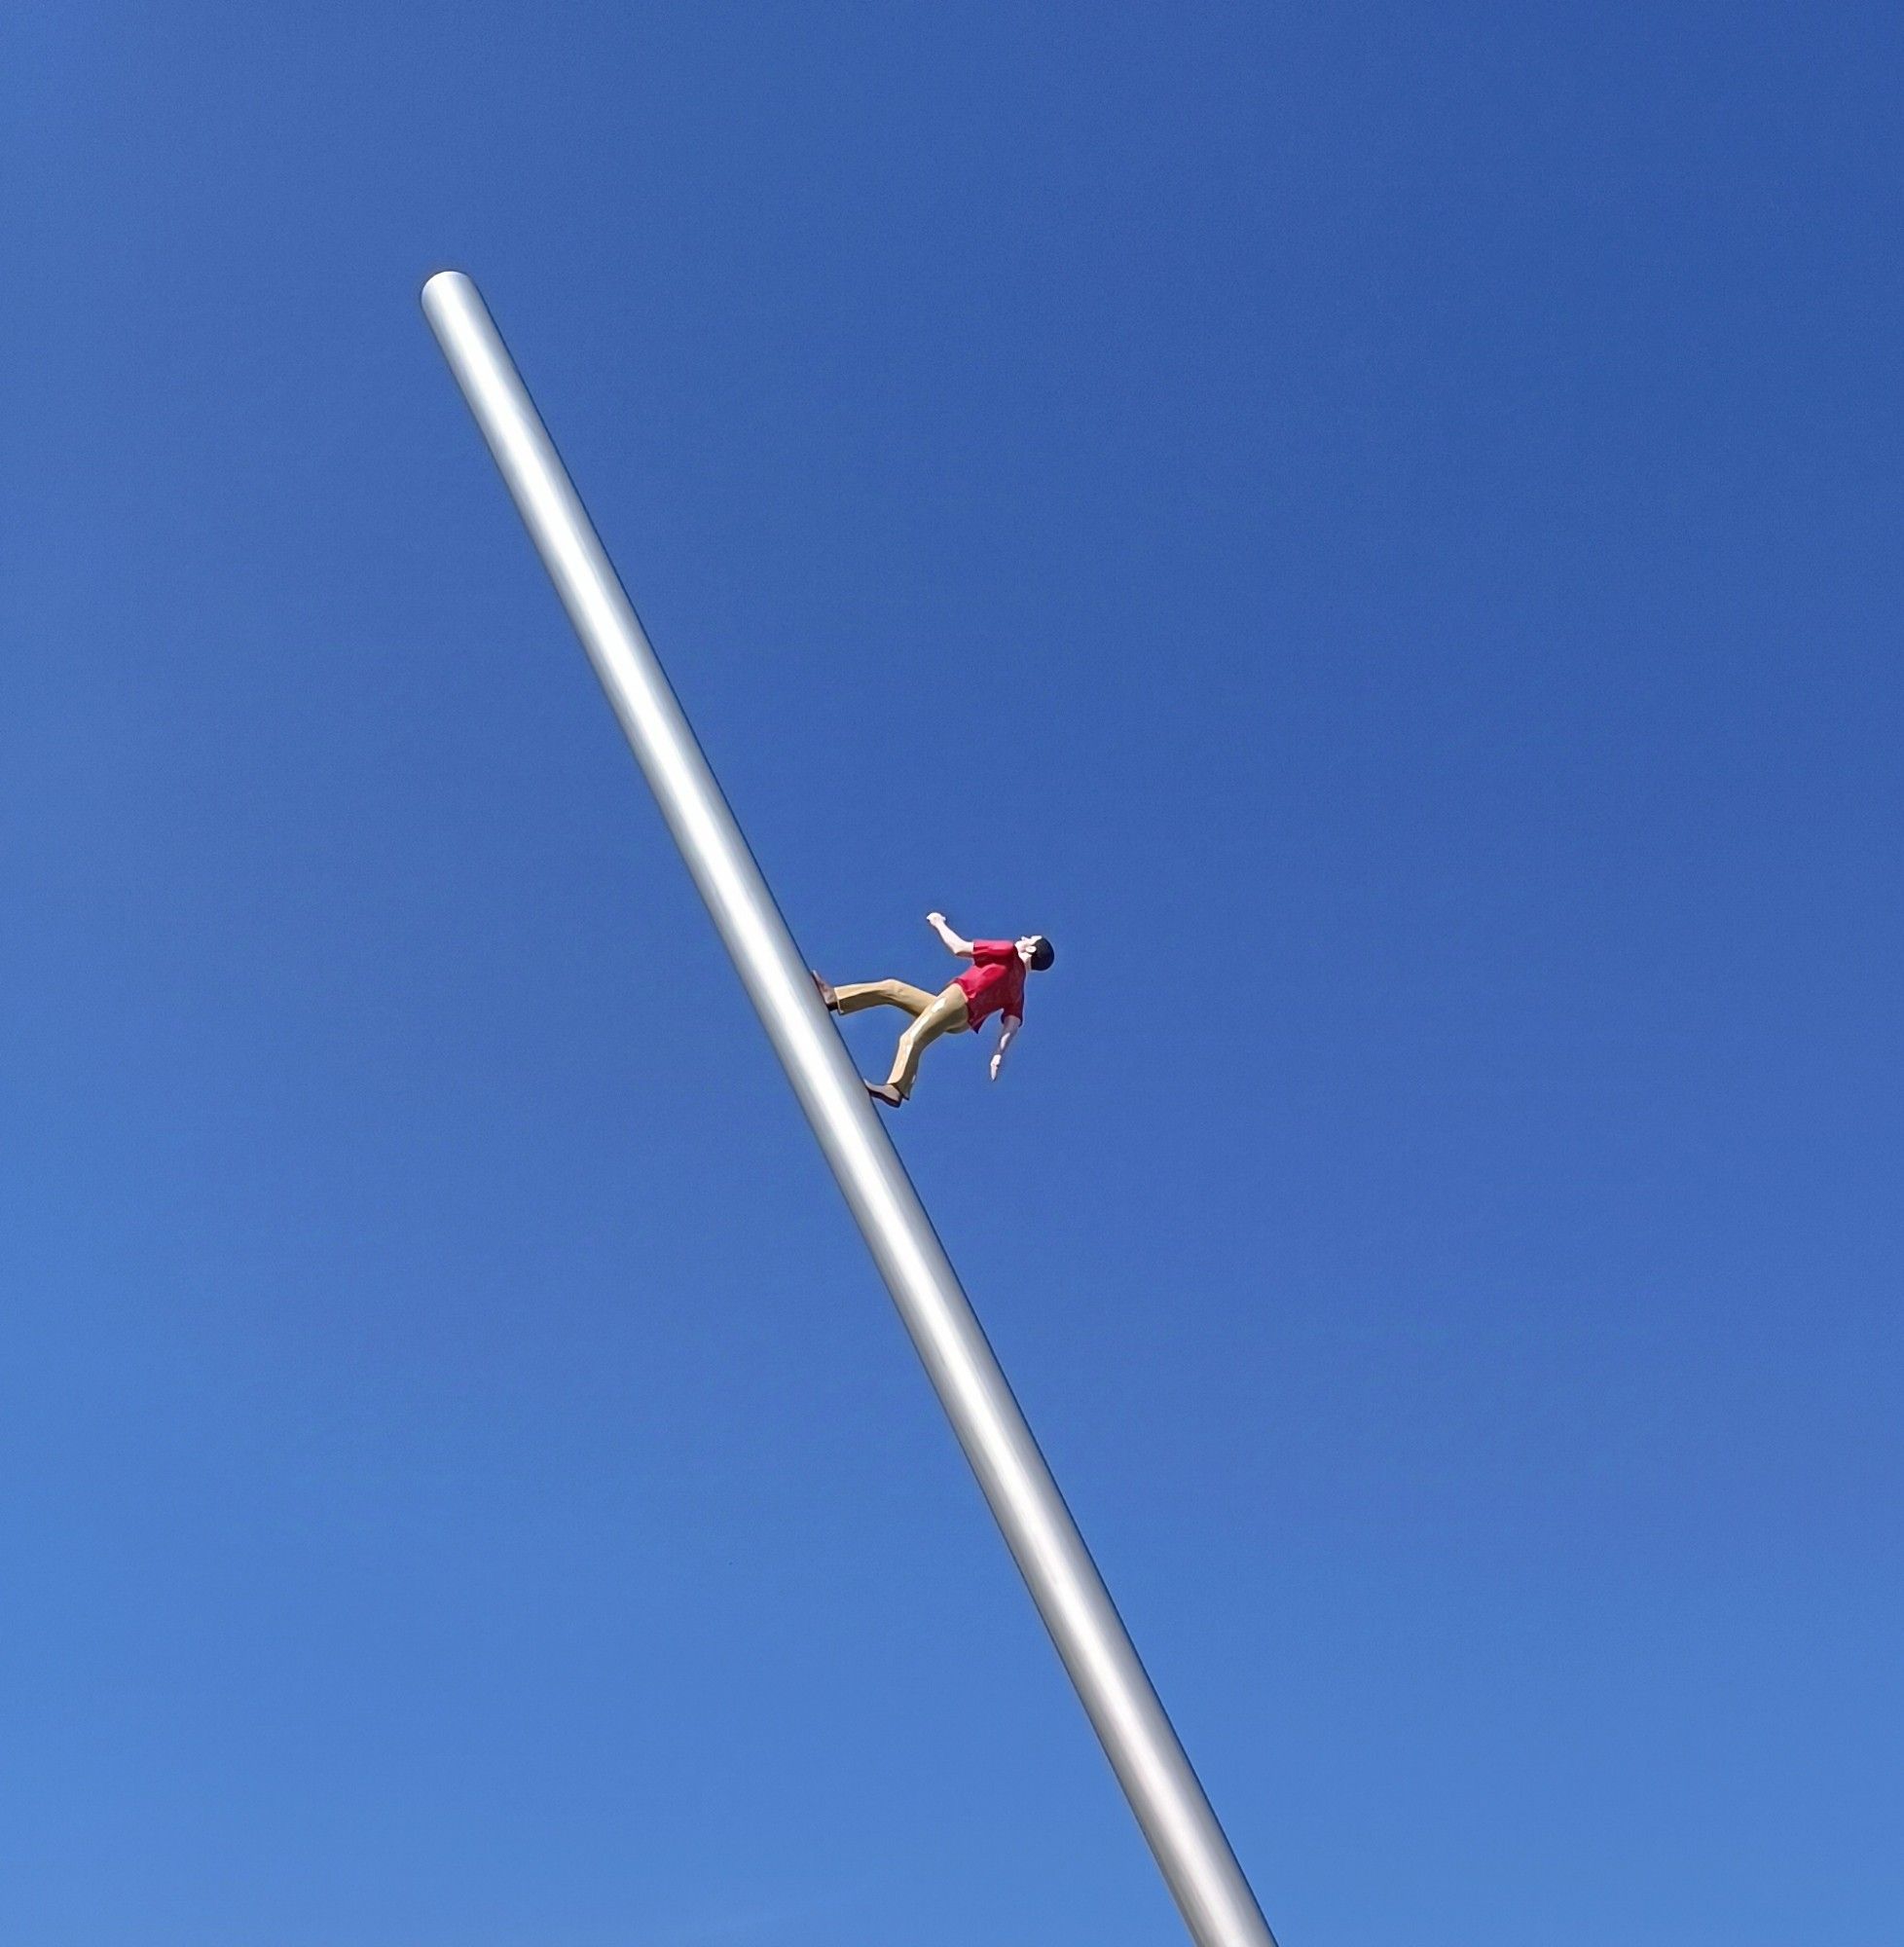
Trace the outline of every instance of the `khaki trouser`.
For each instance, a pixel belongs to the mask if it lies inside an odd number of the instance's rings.
[[[895,978],[872,982],[838,986],[833,990],[837,1009],[842,1015],[878,1006],[897,1007],[915,1017],[899,1039],[888,1084],[897,1088],[903,1098],[910,1095],[924,1047],[941,1036],[969,1030],[968,997],[955,981],[935,995]]]

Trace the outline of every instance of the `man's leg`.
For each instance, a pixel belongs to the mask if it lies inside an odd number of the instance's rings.
[[[843,1015],[877,1006],[891,1006],[898,1008],[917,1017],[934,1005],[935,997],[922,989],[896,979],[842,985],[833,990],[835,1010]]]
[[[924,1047],[944,1034],[964,1031],[969,1025],[967,996],[955,981],[934,997],[900,1038],[887,1086],[897,1088],[902,1098],[910,1095]]]

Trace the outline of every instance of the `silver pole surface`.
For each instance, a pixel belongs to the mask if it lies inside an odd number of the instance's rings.
[[[916,1192],[814,986],[802,958],[478,290],[463,274],[442,271],[423,285],[422,307],[860,1228],[1197,1947],[1275,1947],[1269,1929],[1129,1638]]]

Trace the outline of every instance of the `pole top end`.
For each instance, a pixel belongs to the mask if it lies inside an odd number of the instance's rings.
[[[443,269],[435,272],[424,280],[421,288],[420,297],[426,312],[435,303],[443,302],[457,296],[475,293],[473,282],[463,272],[453,269]]]

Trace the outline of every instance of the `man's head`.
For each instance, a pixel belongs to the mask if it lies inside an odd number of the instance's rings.
[[[1054,951],[1049,939],[1043,936],[1034,935],[1020,937],[1016,943],[1018,954],[1031,971],[1044,971],[1053,964]]]

